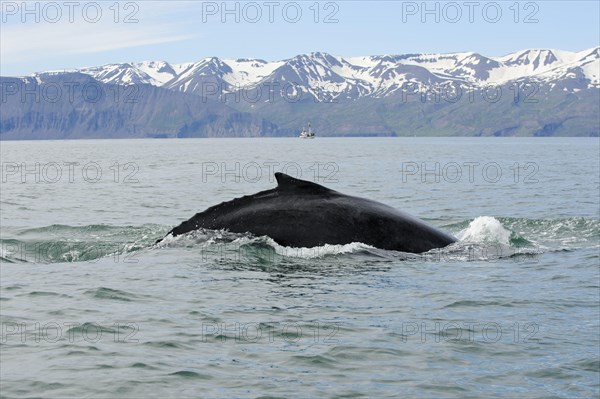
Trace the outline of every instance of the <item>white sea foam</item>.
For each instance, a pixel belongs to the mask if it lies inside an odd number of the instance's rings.
[[[321,246],[311,247],[292,247],[282,246],[269,237],[264,236],[259,238],[243,237],[233,241],[239,245],[263,243],[273,248],[276,254],[281,256],[288,257],[308,259],[312,259],[335,255],[351,253],[367,250],[374,250],[375,248],[366,244],[358,242],[353,242],[348,244],[338,245],[326,244]]]
[[[500,221],[493,217],[487,216],[479,216],[472,221],[467,228],[459,232],[457,235],[460,241],[478,243],[489,242],[498,243],[506,245],[510,245],[511,231],[505,228]]]
[[[367,249],[374,249],[374,247],[358,242],[353,242],[348,244],[338,245],[324,244],[326,245],[309,248],[303,247],[284,247],[271,240],[271,244],[274,248],[277,254],[288,257],[294,257],[298,258],[311,259],[334,255],[358,252]]]

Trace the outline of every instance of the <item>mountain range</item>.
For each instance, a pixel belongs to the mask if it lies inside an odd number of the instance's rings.
[[[299,55],[286,60],[270,62],[258,59],[222,59],[212,57],[189,63],[173,64],[162,61],[131,62],[68,70],[42,72],[23,77],[0,77],[2,108],[0,115],[0,139],[45,139],[141,137],[214,137],[295,136],[309,120],[319,136],[598,136],[600,127],[600,47],[577,52],[541,49],[523,50],[500,57],[488,57],[472,52],[341,57],[319,52]]]

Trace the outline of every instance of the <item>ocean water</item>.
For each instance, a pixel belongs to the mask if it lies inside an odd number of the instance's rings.
[[[282,139],[227,139],[0,142],[2,181],[1,189],[0,342],[0,397],[178,398],[356,397],[517,398],[591,398],[600,395],[600,213],[599,139],[453,138],[318,138],[314,140]],[[219,202],[274,187],[273,171],[281,171],[347,193],[378,200],[415,215],[460,238],[453,246],[421,255],[384,251],[360,243],[312,248],[285,248],[268,238],[218,231],[199,231],[154,245],[174,225]]]

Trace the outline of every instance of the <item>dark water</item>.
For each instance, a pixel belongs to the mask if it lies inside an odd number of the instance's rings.
[[[0,310],[2,324],[0,383],[1,397],[423,397],[590,398],[600,394],[599,139],[318,139],[309,142],[296,139],[21,142],[2,142]],[[420,256],[384,251],[358,243],[314,248],[283,248],[268,238],[203,230],[153,246],[173,225],[216,203],[275,186],[272,171],[282,171],[345,192],[377,200],[414,214],[460,238],[458,244]]]

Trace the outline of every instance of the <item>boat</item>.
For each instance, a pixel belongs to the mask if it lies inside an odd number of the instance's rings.
[[[301,132],[299,138],[306,139],[314,139],[315,137],[315,132],[313,132],[311,127],[311,123],[309,121],[308,126],[308,130],[303,127]]]

